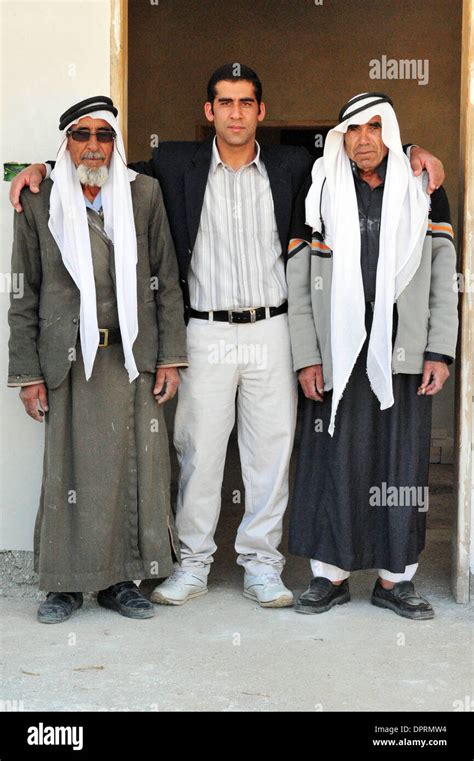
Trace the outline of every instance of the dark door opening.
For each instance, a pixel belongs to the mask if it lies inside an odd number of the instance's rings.
[[[322,156],[324,147],[324,143],[328,132],[333,126],[328,124],[318,125],[317,123],[301,126],[290,124],[274,124],[270,123],[262,123],[257,130],[257,141],[263,145],[274,144],[278,145],[299,146],[305,147],[309,152],[314,160]],[[214,130],[211,124],[199,124],[196,128],[196,137],[200,141],[210,138],[214,135]]]

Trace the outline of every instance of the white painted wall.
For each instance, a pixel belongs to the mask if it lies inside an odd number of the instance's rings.
[[[59,115],[71,105],[81,99],[96,94],[110,95],[110,0],[0,0],[1,44],[0,72],[1,106],[0,139],[0,156],[3,176],[3,163],[8,161],[31,162],[54,158],[57,149]],[[1,448],[0,483],[0,549],[32,550],[32,533],[40,493],[43,445],[43,427],[27,416],[18,398],[18,391],[6,388],[8,331],[6,319],[9,295],[0,291],[0,444]],[[10,270],[13,210],[8,201],[9,183],[0,182],[0,272],[2,276]]]

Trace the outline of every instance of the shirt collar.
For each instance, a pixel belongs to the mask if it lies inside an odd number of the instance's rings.
[[[377,168],[377,173],[381,178],[383,183],[385,183],[387,167],[388,159],[388,153]],[[355,162],[351,161],[351,165],[353,173],[356,179],[362,182],[358,168]]]
[[[214,137],[212,148],[211,170],[214,174],[219,166],[224,167],[234,172],[241,170],[234,170],[223,162],[221,158],[218,150],[216,137]],[[265,175],[260,156],[261,151],[259,143],[255,140],[256,150],[256,155],[252,161],[240,168],[250,167],[253,163],[263,177]]]
[[[99,213],[102,207],[102,204],[101,189],[92,202],[90,202],[84,194],[84,199],[86,207],[87,207]]]

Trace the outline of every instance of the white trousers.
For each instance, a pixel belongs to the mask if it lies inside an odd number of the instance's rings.
[[[174,441],[180,465],[176,523],[181,545],[182,566],[203,577],[207,577],[216,547],[214,537],[221,506],[221,492],[228,440],[234,424],[236,393],[237,400],[238,441],[245,492],[245,511],[237,533],[235,544],[239,564],[250,574],[280,573],[285,561],[278,549],[282,536],[282,522],[288,499],[289,463],[294,440],[297,399],[297,380],[293,371],[287,318],[285,314],[256,322],[239,325],[191,318],[187,330],[189,367],[182,372],[175,422]],[[243,503],[243,495],[234,494],[232,498]]]
[[[350,576],[350,573],[333,565],[313,559],[310,562],[313,576],[322,576],[329,579],[332,582],[342,581]],[[387,581],[397,583],[401,581],[410,581],[415,574],[418,567],[418,563],[405,566],[405,573],[392,573],[384,569],[378,569],[378,573],[381,578]]]

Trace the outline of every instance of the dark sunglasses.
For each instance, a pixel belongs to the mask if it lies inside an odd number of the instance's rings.
[[[78,142],[89,142],[91,135],[96,135],[97,141],[101,143],[108,143],[113,141],[116,137],[115,131],[107,129],[100,129],[93,133],[90,129],[83,128],[75,130],[69,129],[66,133],[67,136]]]

